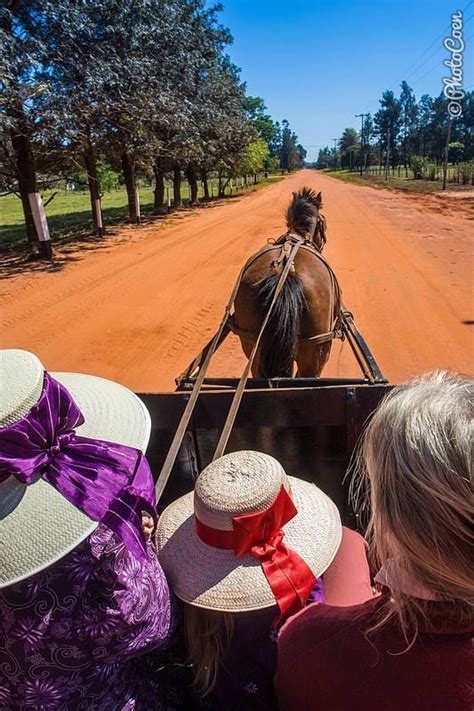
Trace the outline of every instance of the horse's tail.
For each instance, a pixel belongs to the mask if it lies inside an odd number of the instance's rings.
[[[289,272],[275,305],[262,337],[260,352],[260,367],[263,377],[291,377],[299,338],[301,320],[306,301],[302,283],[296,274]],[[271,273],[259,282],[259,290],[257,296],[257,311],[263,320],[270,307],[276,287],[280,277],[280,273]]]

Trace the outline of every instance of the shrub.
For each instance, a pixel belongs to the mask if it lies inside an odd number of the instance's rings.
[[[410,159],[410,166],[413,172],[415,180],[420,180],[425,178],[427,171],[428,167],[428,163],[427,159],[421,156],[417,155],[413,155]]]

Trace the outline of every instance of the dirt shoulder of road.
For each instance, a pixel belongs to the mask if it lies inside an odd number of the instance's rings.
[[[441,191],[439,182],[435,181],[419,180],[391,177],[387,181],[383,177],[369,174],[363,175],[347,171],[327,171],[326,174],[343,182],[355,185],[390,191],[400,195],[404,195],[410,197],[422,207],[438,212],[442,209],[448,213],[452,211],[469,219],[474,219],[474,187],[470,185],[450,185],[446,191]]]

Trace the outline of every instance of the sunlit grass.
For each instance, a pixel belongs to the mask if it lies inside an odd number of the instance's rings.
[[[88,234],[92,227],[89,191],[68,192],[61,188],[52,200],[45,208],[52,240],[74,239]],[[0,198],[0,250],[9,250],[26,245],[26,241],[21,200],[14,194]],[[116,224],[127,220],[128,214],[127,194],[125,188],[104,193],[102,200],[103,215],[105,224]],[[151,217],[153,209],[153,186],[144,185],[139,188],[141,211]],[[246,191],[258,190],[270,184],[281,180],[283,176],[271,176],[254,185],[249,184]],[[243,189],[239,182],[238,186],[229,184],[226,189],[226,196],[242,193]],[[189,185],[184,180],[181,187],[181,196],[184,201],[189,200]],[[218,191],[217,180],[212,178],[209,182],[210,194],[215,197]],[[55,190],[48,190],[42,193],[43,203],[47,202]],[[172,187],[169,183],[165,192],[165,200],[172,197]],[[201,183],[199,182],[198,198],[203,198],[203,193]]]
[[[344,182],[359,185],[377,187],[414,192],[430,193],[439,192],[442,188],[442,182],[433,180],[416,180],[411,177],[389,175],[387,180],[383,175],[367,174],[360,175],[360,173],[353,172],[346,170],[326,170],[327,174]],[[448,190],[453,191],[463,191],[473,188],[469,185],[460,185],[449,182],[447,186]]]

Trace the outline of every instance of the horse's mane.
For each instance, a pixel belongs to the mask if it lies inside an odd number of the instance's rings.
[[[298,191],[293,193],[293,198],[286,212],[286,220],[288,229],[303,236],[310,234],[314,231],[316,217],[321,206],[321,193],[317,193],[312,189],[308,187],[304,187]]]

